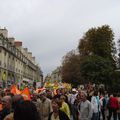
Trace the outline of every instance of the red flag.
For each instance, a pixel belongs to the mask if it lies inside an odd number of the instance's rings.
[[[3,107],[1,103],[0,104],[0,112],[3,108]]]
[[[31,100],[30,95],[30,90],[26,87],[21,93],[21,94],[24,98],[24,100]]]

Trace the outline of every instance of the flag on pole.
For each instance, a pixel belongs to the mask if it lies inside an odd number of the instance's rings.
[[[31,100],[30,93],[30,91],[27,86],[21,93],[21,94],[24,98],[24,100]]]
[[[21,94],[21,91],[17,89],[18,88],[14,85],[12,85],[11,89],[11,93],[15,95],[17,94]]]

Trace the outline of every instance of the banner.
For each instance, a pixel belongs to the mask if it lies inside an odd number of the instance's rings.
[[[15,95],[19,94],[17,95],[21,94],[24,98],[24,100],[31,100],[30,96],[30,92],[29,88],[26,87],[23,91],[18,90],[16,86],[14,85],[12,85],[11,89],[11,93],[13,93]]]
[[[17,94],[21,94],[21,91],[17,89],[18,88],[14,85],[12,85],[11,89],[11,93],[15,95]]]

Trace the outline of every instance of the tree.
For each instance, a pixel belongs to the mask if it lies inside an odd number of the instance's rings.
[[[88,30],[85,34],[80,40],[78,47],[81,58],[82,56],[82,61],[80,67],[81,76],[83,77],[85,83],[91,81],[95,83],[102,83],[107,84],[107,81],[109,85],[114,81],[111,81],[111,77],[113,73],[116,68],[116,63],[115,58],[116,50],[114,40],[114,34],[111,28],[107,25],[103,25],[102,27],[92,28]]]
[[[112,76],[112,79],[114,79],[111,86],[110,87],[109,92],[110,90],[114,92],[119,92],[120,90],[120,71],[119,70],[115,70]]]
[[[75,51],[70,51],[70,52],[66,54],[63,58],[62,65],[62,71],[61,69],[62,73],[62,78],[63,82],[71,83],[73,86],[78,86],[76,85],[80,84],[81,80],[80,65],[80,56],[77,54],[75,54]]]
[[[92,45],[90,39],[91,37],[92,39],[94,35],[96,30],[97,29],[93,28],[89,30],[85,33],[85,34],[80,40],[78,47],[78,49],[81,57],[82,56],[83,57],[91,54],[92,52],[93,54]]]
[[[111,28],[107,25],[103,25],[102,27],[94,28],[89,29],[85,34],[82,39],[81,38],[78,46],[78,47],[80,55],[84,55],[82,56],[89,55],[97,55],[102,57],[111,59],[113,60],[115,56],[116,52],[115,44],[113,40],[114,40],[114,34]]]
[[[115,58],[116,50],[114,40],[114,34],[111,28],[107,25],[102,25],[104,26],[89,29],[80,40],[78,47],[79,53],[80,54],[75,54],[73,51],[68,53],[64,58],[62,64],[62,77],[63,81],[68,82],[73,84],[86,83],[90,81],[94,82],[95,83],[102,83],[106,84],[108,83],[109,85],[113,83],[112,77],[116,68],[116,63]]]
[[[85,83],[91,82],[94,83],[101,83],[107,85],[105,84],[110,84],[108,85],[112,84],[112,80],[111,77],[114,71],[114,64],[108,59],[106,59],[102,57],[94,55],[89,56],[85,57],[84,58],[81,63],[80,69],[81,75],[84,79]]]
[[[117,42],[118,44],[118,52],[117,65],[118,69],[120,69],[120,40],[119,38]]]

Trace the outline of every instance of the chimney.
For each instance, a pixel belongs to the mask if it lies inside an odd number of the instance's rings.
[[[26,56],[24,57],[28,57],[28,48],[23,48],[24,53],[23,51],[23,54]]]
[[[4,34],[2,35],[6,38],[8,38],[8,31],[4,26],[3,30],[1,27],[0,30],[0,34]]]
[[[32,52],[28,52],[28,56],[31,61],[32,61]]]
[[[15,41],[15,46],[18,47],[22,47],[22,42],[20,41]]]

